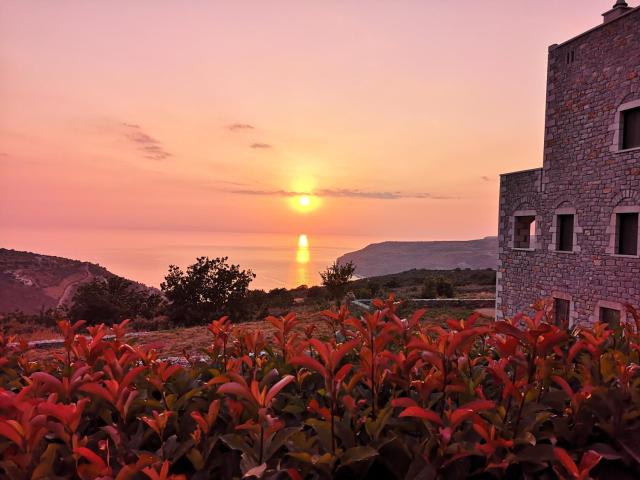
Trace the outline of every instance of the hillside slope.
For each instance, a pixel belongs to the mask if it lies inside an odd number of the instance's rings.
[[[338,258],[338,262],[342,263],[352,261],[356,266],[356,275],[366,277],[390,274],[414,269],[447,270],[458,268],[484,269],[489,268],[495,269],[497,265],[498,244],[497,237],[487,237],[482,239],[466,241],[442,241],[402,242],[390,241],[370,245],[360,250],[348,253]]]
[[[65,258],[0,248],[0,313],[7,313],[19,310],[25,313],[34,314],[47,309],[69,304],[79,286],[89,282],[96,278],[109,278],[115,275],[99,265]]]

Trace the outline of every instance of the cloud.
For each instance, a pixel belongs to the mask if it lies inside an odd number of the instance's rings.
[[[142,129],[140,125],[127,123],[123,122],[122,124],[126,130],[125,134],[126,138],[137,146],[142,152],[145,158],[158,161],[165,160],[173,155],[165,149],[160,141],[146,133]]]
[[[480,177],[483,181],[490,182],[493,180],[491,177],[487,176],[482,176]]]
[[[268,149],[273,147],[269,144],[265,143],[254,143],[250,145],[250,148],[255,149]]]
[[[231,190],[231,193],[242,195],[269,196],[290,197],[307,194],[311,194],[320,197],[347,198],[360,198],[386,200],[394,200],[406,198],[445,200],[453,199],[457,197],[438,196],[427,193],[415,193],[396,191],[369,191],[354,189],[322,189],[311,192],[304,192],[280,190],[242,189]]]
[[[253,126],[249,124],[235,123],[236,124],[231,124],[227,126],[227,129],[231,131],[253,130],[254,128]]]

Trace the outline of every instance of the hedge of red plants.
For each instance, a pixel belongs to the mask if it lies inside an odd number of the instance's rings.
[[[334,333],[330,339],[314,339],[313,328],[299,329],[295,315],[268,319],[278,332],[267,342],[260,331],[244,331],[223,317],[209,326],[213,341],[204,358],[187,358],[183,365],[159,359],[152,348],[126,343],[125,325],[87,327],[89,337],[77,334],[82,324],[59,323],[65,342],[64,352],[38,364],[30,361],[26,345],[0,339],[0,476],[7,478],[153,479],[266,478],[366,478],[413,479],[456,478],[638,478],[640,474],[640,401],[638,357],[640,349],[640,316],[630,309],[629,322],[611,331],[604,323],[567,332],[547,322],[544,308],[533,318],[520,316],[509,321],[483,322],[476,316],[439,325],[422,321],[422,309],[406,319],[397,318],[397,304],[392,299],[374,302],[376,311],[357,318],[344,307],[336,312],[322,312]]]

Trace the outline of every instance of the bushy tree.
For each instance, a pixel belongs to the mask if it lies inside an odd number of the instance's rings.
[[[274,288],[268,292],[267,297],[269,306],[277,308],[287,308],[293,305],[294,301],[294,297],[293,293],[285,288]]]
[[[353,262],[339,263],[336,261],[325,270],[320,273],[323,285],[325,286],[331,296],[336,302],[340,302],[345,295],[347,284],[355,272],[356,268]]]
[[[431,277],[427,277],[424,282],[421,294],[421,298],[436,298],[438,294],[437,293],[437,283],[435,279]]]
[[[241,270],[240,266],[227,263],[228,257],[210,259],[206,257],[199,257],[184,273],[178,266],[170,265],[165,281],[161,284],[161,288],[169,302],[168,311],[169,317],[176,323],[184,325],[191,325],[208,322],[223,315],[228,315],[235,320],[245,319],[248,313],[244,301],[247,296],[249,285],[256,275],[250,270]]]
[[[328,297],[327,296],[327,292],[325,288],[321,286],[313,286],[308,288],[306,296],[306,301],[313,303],[322,303],[326,301]]]
[[[452,282],[442,277],[435,278],[431,277],[427,277],[424,282],[421,294],[422,298],[434,298],[441,297],[450,298],[454,297],[454,287]]]
[[[438,296],[448,298],[454,298],[454,287],[452,282],[444,278],[440,277],[437,281],[437,292]]]
[[[114,276],[106,279],[97,278],[90,282],[79,287],[72,299],[72,305],[69,311],[70,318],[74,320],[82,319],[91,324],[104,323],[109,325],[130,318],[140,317],[151,318],[161,313],[163,300],[159,294],[150,292],[143,287],[121,277]]]

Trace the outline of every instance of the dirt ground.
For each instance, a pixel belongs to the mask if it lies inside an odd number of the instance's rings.
[[[145,332],[134,332],[129,337],[130,343],[140,345],[149,345],[157,350],[160,358],[175,357],[182,357],[186,354],[190,356],[199,356],[210,345],[212,337],[206,326],[202,326]],[[315,326],[313,335],[319,338],[327,338],[331,333],[330,326],[319,313],[301,312],[298,314],[299,324],[297,329],[302,336],[305,328],[311,325]],[[425,321],[434,322],[443,322],[448,318],[465,318],[473,312],[463,308],[434,308],[426,310]],[[268,343],[271,339],[274,329],[271,324],[263,320],[236,324],[236,329],[249,331],[257,329],[261,329]],[[59,346],[51,348],[31,348],[28,355],[33,360],[42,359],[63,351]],[[28,340],[57,338],[48,331],[48,335],[36,336]]]

